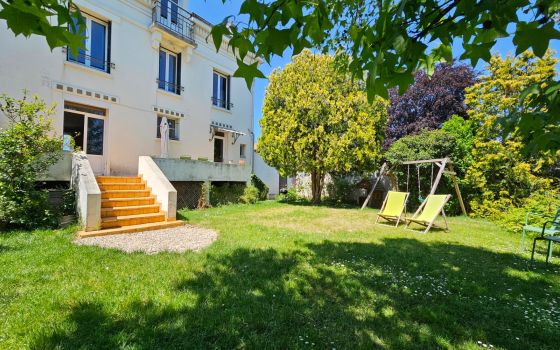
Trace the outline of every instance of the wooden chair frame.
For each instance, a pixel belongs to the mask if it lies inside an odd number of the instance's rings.
[[[379,214],[384,211],[389,196],[388,194],[386,195],[384,200],[380,209],[380,213],[377,214],[375,224],[378,225],[393,227],[393,225],[389,225],[385,223],[379,223],[379,217],[383,218],[384,219],[389,222],[393,221],[397,222],[396,223],[394,227],[398,227],[399,224],[403,216],[403,212],[404,213],[406,217],[406,204],[408,200],[410,193],[407,192],[401,213],[398,217],[389,216],[381,214]]]
[[[444,203],[441,209],[441,215],[444,219],[445,227],[441,226],[435,225],[436,220],[439,215],[429,222],[420,221],[415,219],[419,214],[425,205],[429,197],[429,195],[422,203],[414,214],[412,218],[406,218],[407,223],[405,229],[409,231],[418,232],[418,230],[413,229],[409,228],[410,224],[413,223],[427,227],[423,232],[425,234],[433,227],[446,229],[448,232],[449,228],[444,209],[445,204],[448,202],[451,197],[452,196],[448,194],[445,199]]]

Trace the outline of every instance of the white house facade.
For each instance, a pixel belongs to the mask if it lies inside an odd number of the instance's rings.
[[[51,51],[43,37],[16,38],[4,22],[0,20],[0,93],[21,97],[24,89],[50,103],[56,104],[53,122],[55,133],[64,139],[65,156],[49,173],[47,180],[70,182],[76,193],[77,211],[84,228],[82,236],[108,234],[161,228],[183,224],[176,217],[176,208],[198,206],[208,188],[202,183],[248,182],[252,170],[253,138],[253,93],[242,78],[232,78],[238,64],[225,37],[220,50],[216,51],[210,35],[211,24],[187,10],[189,0],[74,0],[86,20],[84,48],[72,53],[68,48],[57,48]],[[166,120],[168,140],[162,144],[160,125]],[[0,115],[0,128],[7,125],[6,116]],[[257,59],[247,56],[246,63],[253,63]]]
[[[209,35],[211,25],[195,14],[186,11],[188,0],[75,0],[86,19],[86,49],[74,54],[65,48],[49,49],[44,37],[17,38],[8,30],[4,22],[0,24],[0,92],[21,97],[23,88],[57,105],[53,123],[56,133],[64,137],[66,148],[70,147],[70,139],[86,154],[95,175],[132,175],[138,173],[138,160],[140,156],[160,156],[160,144],[159,125],[164,116],[169,122],[169,159],[190,158],[194,174],[184,171],[184,179],[177,175],[175,181],[187,180],[200,181],[213,177],[221,181],[247,181],[251,167],[253,116],[253,93],[248,89],[244,79],[231,77],[237,68],[236,60],[225,40],[220,51],[216,51]],[[203,158],[216,164],[205,168],[193,161]],[[6,124],[6,118],[0,116],[0,127]],[[174,167],[180,165],[167,161],[167,166]],[[230,177],[226,174],[243,174]]]

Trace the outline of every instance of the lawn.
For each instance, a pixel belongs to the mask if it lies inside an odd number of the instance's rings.
[[[216,229],[221,235],[212,246],[199,253],[144,255],[73,245],[73,228],[60,231],[13,232],[0,235],[0,348],[126,349],[243,348],[292,348],[481,349],[483,344],[504,349],[558,349],[560,329],[560,258],[546,267],[540,253],[538,263],[529,263],[527,254],[519,255],[519,236],[505,232],[489,222],[458,217],[450,219],[451,232],[433,231],[425,235],[394,228],[373,225],[375,211],[292,205],[267,202],[254,205],[238,205],[181,213],[188,222]]]

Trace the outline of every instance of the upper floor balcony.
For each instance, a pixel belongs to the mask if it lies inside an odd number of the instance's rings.
[[[194,23],[192,20],[192,13],[178,6],[177,0],[156,0],[152,9],[152,26],[158,28],[171,35],[182,40],[187,43],[192,45],[196,45],[194,34]]]

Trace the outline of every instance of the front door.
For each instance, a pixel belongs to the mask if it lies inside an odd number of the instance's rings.
[[[95,175],[102,175],[107,174],[105,152],[105,110],[101,110],[96,108],[69,104],[65,104],[64,121],[63,133],[64,137],[64,150],[71,150],[71,142],[73,141],[74,145],[74,149],[81,149],[86,153],[93,171]]]
[[[222,138],[215,137],[214,140],[214,162],[223,162],[224,160],[224,139]]]

